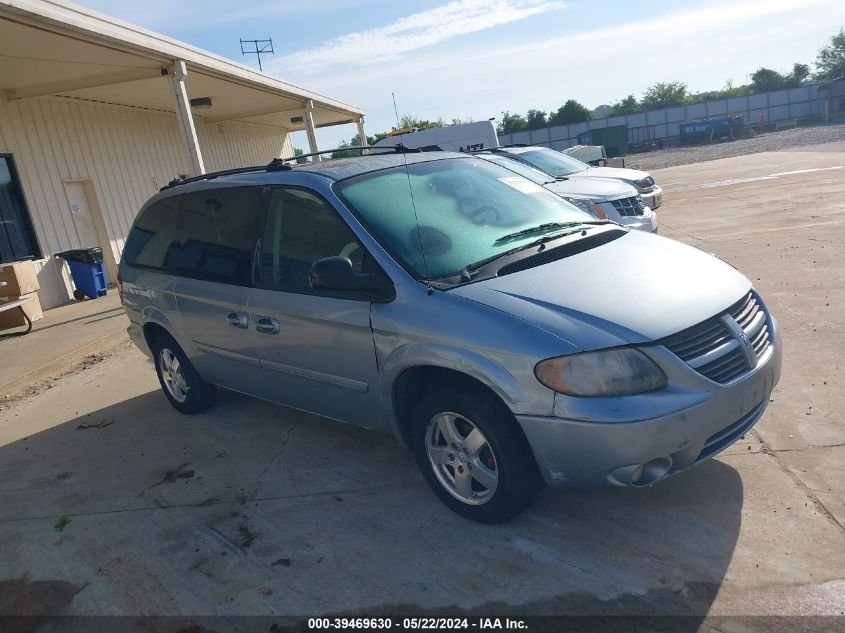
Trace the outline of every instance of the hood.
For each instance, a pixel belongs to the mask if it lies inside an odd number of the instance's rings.
[[[639,231],[629,231],[622,237],[581,253],[523,271],[454,288],[449,292],[508,313],[557,335],[584,351],[625,344],[650,342],[668,336],[705,320],[724,310],[743,297],[751,288],[751,282],[734,268],[708,253],[671,239]]]
[[[638,180],[647,177],[649,174],[643,171],[626,168],[604,167],[591,167],[584,172],[580,172],[576,175],[583,176],[609,178],[622,179],[632,181]]]
[[[560,196],[577,196],[589,198],[597,201],[614,200],[621,198],[636,196],[638,192],[634,187],[618,180],[583,177],[577,175],[563,180],[557,181],[544,185],[545,188]]]

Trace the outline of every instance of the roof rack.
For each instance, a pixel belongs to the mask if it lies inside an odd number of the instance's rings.
[[[265,165],[251,166],[211,172],[187,178],[175,178],[166,185],[161,187],[159,191],[164,191],[173,187],[194,182],[209,180],[225,176],[261,172],[285,171],[293,169],[290,163],[309,157],[350,150],[386,150],[393,153],[399,153],[422,152],[418,149],[405,147],[402,143],[394,145],[370,146],[350,146],[284,158],[275,158],[269,163]]]
[[[173,187],[194,182],[209,180],[224,176],[258,172],[266,172],[290,170],[291,166],[286,164],[282,159],[274,158],[271,162],[266,165],[244,167],[211,172],[188,178],[176,178],[172,180],[165,186],[161,187],[159,191],[163,191]]]

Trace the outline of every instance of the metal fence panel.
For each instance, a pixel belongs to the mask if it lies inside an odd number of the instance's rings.
[[[784,105],[789,103],[789,91],[787,90],[778,91],[769,93],[769,107],[773,106]]]
[[[543,129],[534,130],[530,132],[530,139],[531,144],[545,144],[549,142],[549,132],[548,128],[541,128]]]

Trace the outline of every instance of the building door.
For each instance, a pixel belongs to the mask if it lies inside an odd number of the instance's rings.
[[[109,283],[115,283],[117,276],[117,266],[114,253],[97,200],[91,180],[65,181],[64,184],[69,206],[69,211],[77,234],[79,247],[101,246],[103,253],[107,279]]]

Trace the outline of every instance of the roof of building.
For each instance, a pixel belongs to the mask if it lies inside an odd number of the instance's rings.
[[[188,71],[186,82],[189,98],[209,98],[212,105],[194,109],[194,115],[210,122],[237,120],[280,126],[293,131],[303,129],[306,102],[313,102],[313,116],[317,127],[354,122],[365,113],[361,108],[294,85],[187,44],[63,0],[0,0],[0,87],[9,101],[50,95],[158,110],[175,111],[171,86],[162,77],[174,60],[184,60]]]

